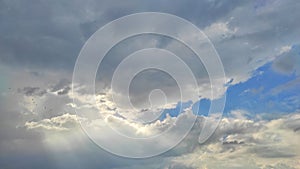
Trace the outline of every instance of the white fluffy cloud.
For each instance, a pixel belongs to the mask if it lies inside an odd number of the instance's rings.
[[[251,169],[260,168],[295,168],[299,165],[300,149],[298,145],[298,140],[300,140],[300,118],[299,113],[290,114],[270,121],[260,119],[254,120],[247,119],[246,117],[241,118],[237,118],[236,113],[241,117],[244,112],[237,110],[232,117],[227,117],[223,118],[214,134],[206,143],[202,144],[196,143],[205,117],[199,117],[195,125],[188,136],[173,150],[166,154],[158,156],[163,159],[163,163],[154,164],[150,163],[142,164],[145,168],[189,168],[193,169],[204,168],[247,168]],[[141,135],[150,135],[165,128],[165,124],[170,125],[171,118],[165,120],[165,122],[157,122],[150,125],[144,125],[131,123],[123,119],[117,117],[109,116],[106,122],[111,124],[120,131],[126,132],[136,136]],[[58,131],[65,131],[66,128],[76,128],[76,130],[70,130],[75,133],[79,131],[75,124],[75,115],[66,114],[54,118],[42,120],[38,122],[30,122],[26,123],[27,129],[39,129],[39,131],[47,133],[50,129],[54,129]],[[137,163],[129,166],[129,168],[138,168],[142,165]],[[117,140],[110,138],[112,144],[116,144]],[[57,140],[53,140],[51,144],[58,145]],[[72,141],[67,138],[65,138],[67,142]],[[182,122],[176,125],[184,125]],[[101,130],[104,135],[105,130]]]
[[[33,130],[37,130],[62,131],[68,131],[72,129],[76,129],[79,125],[78,124],[79,121],[84,120],[83,118],[79,118],[78,116],[69,114],[63,114],[63,115],[55,117],[53,117],[49,119],[44,119],[40,121],[36,122],[35,121],[27,122],[25,123],[25,127],[28,129]]]
[[[300,138],[299,132],[300,124],[299,112],[289,115],[285,115],[269,121],[262,118],[264,116],[259,116],[255,119],[248,119],[247,116],[250,113],[243,110],[236,110],[231,112],[230,116],[222,119],[217,129],[210,139],[202,145],[197,142],[205,117],[198,117],[197,121],[187,137],[173,150],[160,156],[164,161],[157,164],[146,163],[141,165],[151,168],[235,168],[287,168],[297,166],[299,162],[300,149],[297,142]],[[68,146],[74,140],[80,140],[83,145],[87,143],[83,140],[88,136],[77,133],[82,133],[78,119],[85,123],[89,123],[90,127],[98,127],[97,131],[101,131],[101,135],[106,135],[106,131],[102,124],[107,123],[116,130],[128,136],[146,138],[157,134],[172,126],[177,119],[176,125],[185,125],[185,118],[190,116],[167,117],[164,121],[159,121],[149,124],[144,124],[126,120],[115,112],[116,108],[107,92],[96,96],[96,105],[92,101],[94,96],[75,93],[62,96],[57,95],[65,100],[66,108],[59,110],[71,110],[69,106],[76,109],[89,110],[93,108],[90,119],[83,118],[79,115],[64,113],[46,117],[41,117],[36,120],[30,120],[24,123],[24,125],[28,131],[33,131],[45,134],[44,135],[45,144],[49,144],[49,148],[54,149],[58,152],[63,151],[82,151],[80,147]],[[81,107],[74,104],[68,97],[73,97],[84,103],[88,107]],[[31,97],[42,97],[44,100],[55,95],[51,92],[42,96],[26,96],[25,98],[30,101]],[[127,164],[124,168],[140,168],[141,164],[137,163]],[[131,149],[136,145],[126,145],[119,144],[126,149]],[[110,144],[117,144],[117,140],[110,138]],[[105,118],[96,118],[102,111]],[[58,139],[60,134],[64,134],[64,139]],[[168,140],[163,140],[162,144]],[[118,166],[117,168],[123,168]]]
[[[175,157],[171,160],[173,163],[181,165],[192,168],[249,168],[253,169],[258,168],[297,168],[299,164],[300,148],[297,143],[300,138],[300,133],[292,128],[300,127],[299,114],[295,114],[287,116],[281,118],[269,121],[261,121],[255,122],[251,120],[229,119],[223,120],[216,133],[220,132],[219,141],[212,142],[198,147],[193,151],[182,156]],[[290,124],[294,124],[297,123],[297,125],[291,128],[287,126]]]

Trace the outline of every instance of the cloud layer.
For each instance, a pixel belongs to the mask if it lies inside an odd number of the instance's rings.
[[[48,1],[1,0],[0,5],[0,151],[0,168],[66,168],[104,168],[108,169],[157,168],[173,169],[180,168],[196,169],[201,168],[279,168],[300,168],[300,151],[299,142],[300,138],[299,95],[299,45],[300,23],[296,21],[300,15],[300,1],[259,0],[251,1],[218,1],[214,0],[194,1],[132,1],[91,0],[83,1],[76,0],[62,2],[58,0]],[[149,47],[161,48],[174,52],[193,70],[200,89],[185,88],[190,92],[200,91],[199,100],[210,97],[210,81],[203,63],[187,48],[179,42],[169,38],[152,35],[138,36],[126,39],[112,48],[100,65],[96,78],[96,97],[75,85],[76,93],[71,92],[72,71],[79,51],[89,37],[102,26],[111,21],[125,15],[146,11],[166,12],[185,18],[203,30],[213,43],[223,63],[228,82],[225,86],[228,96],[227,113],[210,139],[202,145],[197,141],[206,116],[198,116],[194,127],[184,140],[173,149],[156,157],[137,160],[115,156],[98,147],[85,134],[78,122],[82,123],[101,132],[101,136],[109,136],[102,124],[108,124],[116,130],[133,137],[143,138],[155,135],[174,125],[186,126],[185,120],[196,116],[188,109],[180,114],[176,113],[178,93],[178,87],[172,78],[160,72],[152,71],[140,73],[132,84],[131,99],[135,105],[148,105],[149,93],[154,89],[165,89],[166,95],[173,99],[171,104],[138,110],[123,110],[113,101],[112,96],[116,92],[110,89],[111,78],[117,65],[128,55],[137,50]],[[159,114],[166,106],[169,110],[169,115],[149,124],[134,121],[150,113]],[[109,138],[108,143],[124,148],[124,151],[132,151],[139,146],[152,150],[152,146],[122,144],[117,138]],[[159,142],[156,145],[165,145],[171,142],[176,133]],[[163,102],[159,95],[154,95],[157,102]],[[84,114],[76,114],[74,110],[83,110]],[[184,32],[190,39],[194,38],[188,32]],[[125,28],[119,27],[114,30],[120,32]],[[223,89],[223,82],[219,82],[219,87]],[[176,62],[167,62],[172,66]],[[171,24],[169,30],[174,30]]]

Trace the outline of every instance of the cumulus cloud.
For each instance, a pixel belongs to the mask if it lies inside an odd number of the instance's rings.
[[[258,121],[256,122],[252,120],[234,119],[227,118],[223,119],[213,137],[217,138],[203,145],[198,145],[189,152],[177,157],[168,158],[169,161],[165,163],[166,168],[171,168],[175,166],[181,167],[192,168],[249,168],[253,169],[258,168],[297,168],[299,165],[299,160],[300,150],[297,141],[300,137],[299,132],[285,126],[288,124],[294,124],[296,120],[297,126],[299,126],[299,114],[295,114],[268,121]]]
[[[26,129],[37,130],[56,131],[69,131],[69,130],[77,128],[79,124],[78,122],[85,119],[81,118],[77,117],[79,116],[68,114],[69,113],[59,116],[53,117],[49,119],[44,119],[40,121],[36,121],[26,122],[25,124]]]
[[[299,140],[299,118],[299,113],[281,116],[272,120],[265,119],[261,116],[253,119],[249,119],[249,112],[242,110],[233,110],[229,116],[222,119],[217,129],[207,142],[203,144],[198,144],[198,138],[204,122],[208,117],[198,116],[195,125],[185,139],[171,151],[159,156],[164,160],[157,165],[145,162],[146,163],[141,165],[151,168],[221,168],[221,166],[228,168],[239,168],[247,166],[249,168],[269,167],[273,168],[288,167],[293,168],[298,162],[300,151],[297,145],[297,140]],[[73,138],[81,139],[87,136],[76,136],[81,130],[79,127],[79,121],[89,127],[94,128],[104,136],[109,134],[105,133],[111,130],[106,130],[103,124],[107,124],[115,130],[131,137],[142,138],[150,137],[164,131],[174,125],[182,126],[186,125],[185,119],[196,115],[183,113],[177,117],[168,117],[162,121],[157,121],[150,124],[145,124],[128,120],[121,115],[117,113],[117,108],[112,99],[109,91],[99,94],[95,96],[87,94],[75,93],[68,93],[62,97],[65,98],[71,97],[83,103],[82,105],[77,105],[68,99],[68,103],[66,107],[85,110],[93,110],[92,112],[82,111],[88,114],[87,119],[77,115],[67,113],[63,113],[53,116],[44,117],[37,120],[30,120],[24,123],[25,128],[29,131],[37,131],[44,134],[48,144],[55,145],[59,144],[58,140],[51,140],[53,134],[66,132],[75,134],[64,138],[65,145]],[[132,164],[125,165],[124,168],[133,167],[140,168],[141,164],[133,162]],[[130,147],[135,145],[123,145],[119,142],[118,145],[129,151]],[[44,96],[45,98],[53,96],[55,98],[62,96],[50,93]],[[110,143],[115,145],[114,138],[110,138]],[[163,144],[168,140],[164,140],[158,144]],[[132,112],[132,116],[138,115]],[[79,147],[76,151],[81,151]],[[175,136],[168,137],[171,139]]]
[[[172,150],[158,157],[164,161],[156,165],[152,163],[143,163],[145,164],[133,163],[129,166],[119,167],[117,168],[138,168],[142,166],[149,168],[212,168],[247,168],[251,169],[260,168],[297,168],[299,163],[300,149],[297,142],[300,138],[299,127],[300,129],[300,118],[298,113],[282,116],[273,120],[253,119],[251,120],[246,117],[239,118],[245,111],[236,110],[235,115],[240,111],[239,116],[226,117],[222,119],[217,129],[209,140],[202,145],[197,142],[205,117],[198,117],[194,126],[186,138]],[[109,116],[107,119],[96,124],[101,127],[101,123],[108,123],[120,132],[134,136],[148,136],[163,130],[170,125],[175,124],[171,122],[177,118],[169,118],[162,122],[158,122],[148,125],[136,124],[114,116]],[[27,130],[38,129],[42,132],[48,133],[50,129],[55,130],[60,132],[68,130],[72,128],[77,128],[75,124],[75,115],[66,114],[61,116],[49,119],[45,119],[38,122],[26,122]],[[181,115],[179,116],[176,125],[184,125],[184,121],[180,122]],[[117,140],[110,138],[110,142],[113,143]],[[104,127],[100,132],[105,135]]]

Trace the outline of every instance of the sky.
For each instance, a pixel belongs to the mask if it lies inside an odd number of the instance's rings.
[[[136,168],[157,169],[234,169],[242,168],[257,169],[297,169],[300,165],[300,44],[299,1],[285,0],[222,1],[216,0],[189,1],[169,0],[154,1],[76,0],[39,0],[0,0],[0,169],[30,169],[34,168],[57,169],[79,169],[83,168],[98,169],[132,169]],[[102,27],[112,21],[124,16],[142,12],[157,12],[171,14],[184,19],[199,28],[207,38],[204,43],[214,47],[223,66],[225,77],[211,77],[206,64],[185,44],[173,38],[154,34],[142,34],[126,38],[113,46],[98,65],[96,73],[87,77],[93,77],[95,86],[92,90],[80,79],[74,82],[74,73],[77,65],[87,66],[78,70],[89,70],[91,61],[84,58],[82,64],[78,64],[78,58],[92,35]],[[112,42],[122,33],[163,21],[163,17],[135,19],[135,24],[116,26],[109,30],[102,39],[104,46]],[[191,30],[171,24],[161,22],[153,25],[183,36],[189,42],[195,42],[196,37]],[[145,64],[162,66],[171,72],[154,69],[146,69],[138,73],[129,81],[128,92],[126,87],[130,74]],[[218,113],[209,114],[210,106],[227,96],[221,118],[217,118]],[[213,132],[205,142],[199,142],[199,135],[205,132],[207,126],[211,127]],[[171,59],[164,54],[165,50],[176,54],[177,59]],[[199,47],[210,59],[214,57],[205,47]],[[130,139],[125,140],[114,132],[121,133]],[[210,69],[217,70],[218,63],[211,65]],[[99,45],[91,49],[96,51],[103,46]],[[191,71],[193,75],[192,81],[188,76]],[[214,128],[215,118],[219,124]],[[211,86],[212,81],[217,82],[215,86]],[[148,48],[161,50],[143,50]],[[189,71],[183,71],[187,65]],[[153,136],[160,136],[156,141]],[[131,102],[129,107],[126,98]],[[138,138],[134,142],[130,138]],[[143,143],[143,139],[151,141]],[[193,86],[196,81],[197,87]]]

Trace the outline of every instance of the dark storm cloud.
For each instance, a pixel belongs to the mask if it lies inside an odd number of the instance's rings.
[[[238,1],[234,2],[220,2],[200,1],[196,3],[192,1],[185,2],[177,1],[173,1],[172,5],[166,1],[153,1],[149,2],[133,1],[96,1],[92,0],[84,1],[60,1],[56,0],[52,1],[38,1],[30,0],[26,1],[16,0],[4,0],[0,2],[0,49],[1,51],[0,60],[7,64],[13,64],[21,66],[28,66],[69,69],[72,69],[79,51],[86,40],[89,36],[106,23],[121,16],[137,12],[146,11],[156,11],[173,13],[196,22],[203,26],[208,24],[223,16],[232,10],[239,4],[244,2]],[[209,13],[215,13],[211,16]]]
[[[274,55],[273,48],[279,47],[297,41],[299,23],[295,21],[295,16],[299,15],[299,3],[295,2],[292,3],[275,1],[273,2],[265,2],[258,0],[254,2],[240,1],[177,1],[153,1],[149,2],[133,1],[96,1],[94,0],[82,1],[75,0],[71,1],[34,1],[2,0],[0,6],[0,50],[1,52],[0,59],[3,63],[29,67],[50,68],[59,68],[68,70],[72,70],[79,52],[84,43],[95,31],[108,22],[125,15],[137,12],[154,11],[171,13],[187,19],[203,29],[215,22],[228,22],[232,16],[231,26],[237,26],[239,32],[230,38],[226,39],[226,43],[212,40],[220,54],[224,65],[226,73],[249,72],[248,68],[240,72],[241,67],[238,65],[250,64],[255,68],[265,63],[264,59],[259,60],[259,58]],[[233,59],[232,56],[239,56],[238,59]],[[275,5],[275,10],[268,8]],[[255,62],[262,62],[260,65]],[[295,12],[288,12],[291,10]]]
[[[1,50],[0,60],[5,64],[19,66],[43,68],[43,72],[47,68],[64,69],[70,71],[73,69],[75,62],[81,48],[89,37],[102,26],[111,21],[125,15],[137,12],[154,11],[170,13],[185,18],[198,26],[202,29],[208,28],[211,24],[221,22],[225,23],[230,22],[227,27],[238,30],[235,34],[229,37],[224,34],[225,39],[221,40],[218,38],[210,37],[220,55],[225,68],[227,75],[235,75],[234,80],[235,83],[248,78],[253,70],[271,60],[269,57],[276,55],[273,49],[295,41],[298,33],[299,22],[295,22],[295,16],[300,15],[297,9],[300,3],[294,2],[292,6],[287,2],[270,2],[262,3],[259,0],[254,2],[240,1],[177,1],[153,1],[149,2],[133,1],[97,1],[93,0],[83,1],[35,1],[31,0],[27,1],[16,1],[2,0],[0,5],[1,10],[0,15],[0,52]],[[164,47],[168,43],[161,39],[159,46]],[[116,64],[113,60],[109,60],[105,67]],[[200,64],[195,64],[190,67],[196,67]],[[213,32],[212,36],[219,33]],[[292,14],[289,10],[295,11]]]

